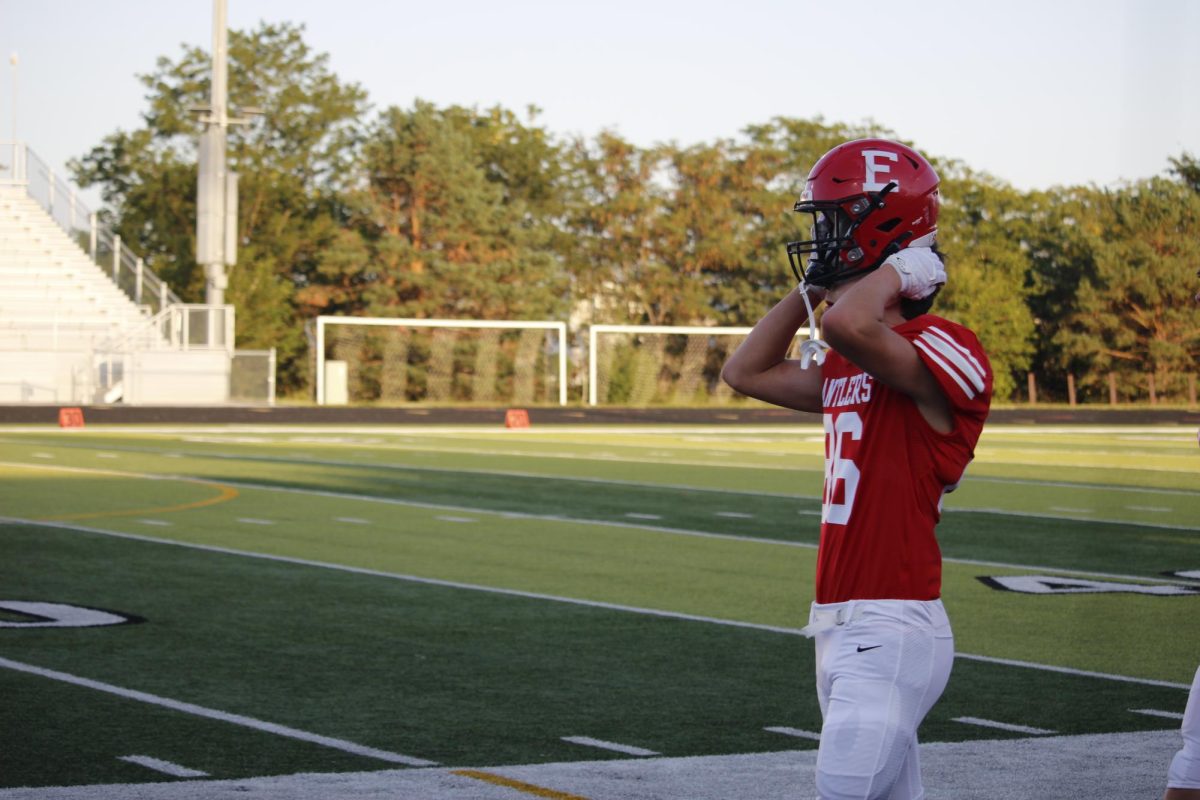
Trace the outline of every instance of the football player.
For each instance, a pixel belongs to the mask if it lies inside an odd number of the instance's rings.
[[[1186,706],[1181,729],[1184,745],[1174,756],[1168,770],[1167,788],[1163,800],[1200,800],[1200,668],[1198,668],[1192,684]],[[1194,297],[1196,303],[1200,304],[1200,291]]]
[[[1200,669],[1198,669],[1193,681],[1186,706],[1181,729],[1184,745],[1174,756],[1169,767],[1167,787],[1163,800],[1200,800]],[[1200,302],[1199,294],[1196,302]]]
[[[823,414],[825,434],[825,480],[814,598],[805,632],[815,638],[817,692],[823,720],[817,764],[817,791],[822,800],[881,798],[917,800],[923,796],[916,730],[947,684],[954,650],[950,624],[941,601],[941,554],[934,534],[943,494],[955,488],[971,458],[990,406],[993,380],[989,362],[975,335],[966,327],[927,313],[946,276],[936,241],[940,179],[931,164],[915,150],[894,141],[866,139],[841,144],[816,161],[795,210],[812,216],[811,236],[786,248],[800,284],[763,317],[725,365],[722,376],[736,391],[784,407]],[[795,359],[787,356],[797,330],[808,321],[812,334]],[[817,340],[812,308],[825,303],[821,326],[825,341]]]

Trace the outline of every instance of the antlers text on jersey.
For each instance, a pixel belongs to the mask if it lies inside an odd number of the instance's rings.
[[[868,403],[872,397],[873,380],[867,373],[859,373],[852,376],[825,379],[823,383],[822,392],[823,405],[825,409],[835,408]]]

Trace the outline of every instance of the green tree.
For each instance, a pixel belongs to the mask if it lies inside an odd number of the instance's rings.
[[[527,128],[502,111],[480,113],[456,107],[441,109],[420,101],[410,110],[393,107],[384,111],[368,133],[356,174],[361,178],[359,187],[347,195],[347,228],[321,258],[317,279],[300,293],[303,302],[337,312],[392,316],[510,319],[544,318],[563,314],[568,300],[564,269],[551,244],[555,231],[552,212],[558,205],[540,165],[556,161],[544,132]]]
[[[1169,159],[1171,166],[1169,171],[1193,191],[1200,193],[1200,160],[1184,151],[1179,157],[1173,157]]]
[[[1102,230],[1101,209],[1107,202],[1104,192],[1093,187],[1059,187],[1026,195],[1025,206],[1028,221],[1025,230],[1025,247],[1030,263],[1027,300],[1035,325],[1034,351],[1031,368],[1051,396],[1062,397],[1065,393],[1066,375],[1083,376],[1092,370],[1094,360],[1087,354],[1067,353],[1059,333],[1065,320],[1079,312],[1079,287],[1084,280],[1096,273],[1094,243]],[[1079,386],[1085,398],[1091,391],[1094,399],[1099,399],[1098,384],[1091,382]]]
[[[947,283],[931,311],[966,325],[976,333],[990,359],[994,377],[994,395],[999,401],[1011,398],[1029,368],[1034,350],[1035,324],[1027,303],[1029,262],[1024,243],[1026,236],[1026,197],[998,180],[975,173],[955,162],[938,163],[942,179],[938,239],[947,261]]]
[[[571,263],[576,267],[572,292],[588,323],[667,324],[675,304],[671,296],[683,286],[664,258],[659,228],[669,193],[660,176],[667,160],[663,148],[641,149],[612,132],[602,132],[591,142],[580,139],[573,141],[568,157],[574,178],[568,200],[567,225],[573,236]]]
[[[303,380],[305,371],[303,321],[293,301],[295,287],[305,285],[316,268],[317,254],[337,239],[340,191],[344,190],[361,135],[359,120],[366,110],[366,95],[358,85],[343,83],[329,71],[327,55],[314,53],[304,40],[301,26],[262,24],[251,32],[229,32],[229,94],[233,109],[256,107],[263,113],[250,124],[229,129],[229,166],[240,175],[238,264],[230,270],[227,300],[237,306],[237,340],[240,347],[279,349],[282,387],[295,389]],[[195,145],[201,126],[191,109],[208,103],[210,64],[208,52],[187,46],[178,60],[160,58],[154,72],[140,77],[148,92],[142,128],[132,132],[117,131],[70,166],[80,186],[100,186],[110,223],[186,301],[202,302],[205,283],[195,261]]]
[[[664,257],[692,291],[678,295],[689,304],[680,308],[681,322],[717,322],[723,324],[742,324],[747,317],[755,317],[779,299],[794,281],[785,265],[785,230],[795,198],[776,186],[781,156],[776,150],[750,142],[725,140],[714,144],[671,149],[672,192],[663,221]]]
[[[827,126],[820,121],[777,118],[769,123],[747,128],[741,137],[685,147],[673,143],[642,149],[609,132],[574,145],[572,170],[576,177],[575,212],[568,223],[576,236],[577,296],[595,306],[595,320],[660,324],[750,324],[762,315],[795,282],[786,263],[785,244],[804,223],[790,213],[810,168],[820,155],[841,140],[880,133],[876,127]]]
[[[1184,183],[1156,177],[1100,196],[1095,218],[1086,228],[1090,268],[1078,283],[1077,304],[1065,317],[1055,339],[1065,358],[1076,364],[1087,364],[1082,378],[1086,386],[1099,387],[1110,371],[1119,375],[1119,393],[1131,398],[1145,398],[1148,376],[1153,376],[1158,393],[1181,400],[1188,376],[1194,376],[1200,352],[1200,325],[1193,304],[1195,266],[1200,262],[1200,195]]]

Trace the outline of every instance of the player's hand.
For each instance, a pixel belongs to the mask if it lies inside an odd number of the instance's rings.
[[[929,247],[910,247],[890,256],[884,263],[891,265],[899,276],[901,282],[900,293],[902,297],[917,300],[923,299],[933,293],[937,287],[945,284],[947,277],[942,260]]]

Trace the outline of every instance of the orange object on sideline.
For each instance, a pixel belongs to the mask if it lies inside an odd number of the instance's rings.
[[[84,419],[82,409],[77,407],[70,407],[59,409],[58,421],[61,428],[84,428]]]
[[[507,409],[505,416],[505,428],[526,428],[530,427],[530,422],[528,412],[524,409]]]

